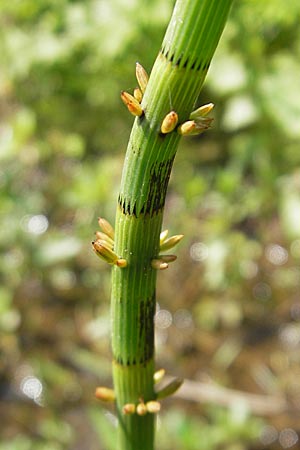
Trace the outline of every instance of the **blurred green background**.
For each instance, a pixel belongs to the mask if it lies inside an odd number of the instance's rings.
[[[2,0],[0,7],[0,218],[1,277],[0,296],[0,450],[113,450],[115,419],[112,410],[94,400],[95,386],[111,384],[109,318],[110,268],[94,256],[91,246],[99,215],[113,221],[125,149],[133,120],[121,103],[118,93],[135,88],[135,62],[139,60],[149,72],[157,54],[173,5],[171,0]],[[158,422],[158,450],[248,450],[300,448],[300,172],[300,6],[298,0],[241,0],[235,2],[199,101],[199,105],[212,101],[215,105],[213,129],[200,137],[183,139],[175,161],[167,198],[164,227],[174,234],[183,233],[185,237],[178,250],[178,261],[159,276],[156,314],[157,368],[164,367],[168,373],[197,381],[204,389],[216,386],[286,400],[285,412],[275,408],[267,414],[247,405],[244,401],[198,402],[182,398],[165,401]]]

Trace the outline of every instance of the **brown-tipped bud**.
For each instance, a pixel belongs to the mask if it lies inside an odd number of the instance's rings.
[[[160,235],[160,245],[165,241],[168,235],[169,230],[168,232],[168,230],[165,230],[161,232]]]
[[[148,83],[148,80],[149,78],[147,73],[143,66],[137,62],[136,65],[136,77],[142,94],[144,94],[145,91]]]
[[[175,255],[159,255],[159,259],[163,261],[164,262],[169,263],[174,262],[177,258],[177,256]]]
[[[122,409],[123,414],[127,415],[134,414],[136,412],[136,408],[135,404],[129,403],[127,404],[125,404]]]
[[[114,239],[114,229],[110,223],[105,219],[100,217],[99,219],[98,217],[98,223],[103,232],[107,235],[112,239]]]
[[[124,91],[122,91],[121,94],[121,98],[123,102],[127,107],[130,113],[134,115],[139,117],[143,114],[143,110],[140,104],[136,98],[130,94]]]
[[[160,399],[165,398],[175,393],[180,387],[183,383],[183,380],[178,378],[176,378],[173,380],[168,384],[160,390],[157,393],[157,399]]]
[[[196,120],[200,118],[204,117],[214,108],[214,104],[213,103],[210,103],[206,104],[193,111],[190,115],[190,119],[192,120]]]
[[[115,264],[119,258],[118,257],[110,247],[105,240],[97,240],[93,242],[92,241],[93,248],[96,254],[105,261],[110,264]]]
[[[160,251],[164,251],[168,250],[172,248],[180,242],[183,237],[183,235],[175,235],[165,240],[160,246]]]
[[[151,265],[153,269],[160,270],[164,270],[168,268],[168,264],[162,260],[160,259],[154,259],[151,261]]]
[[[109,388],[105,387],[97,387],[95,393],[96,398],[102,401],[107,402],[114,402],[115,398],[115,394],[113,390]]]
[[[134,92],[133,94],[135,98],[140,104],[142,101],[143,97],[142,90],[141,92],[140,88],[136,88],[135,87]]]
[[[136,407],[136,413],[141,416],[142,416],[146,415],[148,411],[147,410],[146,404],[143,402],[139,403]]]
[[[121,259],[119,259],[115,262],[116,266],[121,267],[119,268],[123,268],[127,267],[127,260],[125,259],[119,258]]]
[[[155,372],[153,378],[154,378],[154,382],[157,383],[161,381],[165,375],[165,369],[159,369],[159,370]]]
[[[161,125],[161,133],[166,134],[172,132],[175,128],[178,122],[178,116],[176,112],[174,111],[172,111],[166,115]]]
[[[100,231],[98,231],[94,234],[96,234],[97,240],[102,240],[106,241],[108,245],[112,248],[114,247],[114,240],[112,239],[106,234]]]
[[[146,408],[149,413],[157,414],[160,410],[161,408],[161,404],[157,401],[150,401],[146,403]]]

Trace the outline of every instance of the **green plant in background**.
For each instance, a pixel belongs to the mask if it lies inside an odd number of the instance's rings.
[[[136,117],[127,149],[118,202],[115,232],[106,220],[100,218],[99,223],[102,229],[93,245],[96,254],[114,266],[112,277],[112,338],[114,393],[101,388],[97,390],[98,398],[116,400],[119,424],[117,449],[123,450],[154,449],[154,413],[161,408],[157,400],[163,394],[154,392],[154,318],[156,301],[155,290],[157,270],[164,270],[177,256],[164,253],[179,243],[182,235],[167,237],[167,231],[161,232],[164,205],[169,178],[180,136],[200,134],[209,127],[211,119],[205,117],[214,106],[210,104],[191,112],[197,99],[214,52],[225,24],[232,0],[194,0],[188,1],[178,0],[159,53],[148,81],[147,73],[139,63],[136,67],[136,74],[139,86],[132,95],[122,91],[121,97],[130,112]],[[177,389],[180,384],[176,379],[173,383]],[[171,384],[169,393],[175,390]]]

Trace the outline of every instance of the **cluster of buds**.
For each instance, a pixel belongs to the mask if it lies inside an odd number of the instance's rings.
[[[123,410],[123,414],[133,414],[135,413],[142,416],[148,413],[155,414],[159,412],[161,408],[161,404],[158,400],[165,398],[172,395],[182,386],[183,380],[178,378],[175,378],[168,383],[162,388],[156,391],[156,399],[146,402],[143,401],[143,399],[140,399],[138,404],[130,403],[124,405]],[[160,369],[154,373],[154,380],[155,384],[159,383],[165,375],[165,369]]]
[[[177,127],[178,117],[177,113],[174,111],[169,112],[165,117],[162,122],[160,129],[161,133],[164,134],[171,133],[176,127],[179,134],[183,136],[192,136],[203,133],[206,130],[211,127],[212,120],[214,119],[210,117],[206,117],[208,113],[212,110],[214,106],[212,102],[202,106],[191,113],[188,121],[182,123]]]
[[[188,121],[185,122],[178,125],[178,114],[172,110],[163,118],[160,128],[160,132],[164,135],[170,133],[176,129],[181,136],[189,136],[202,134],[206,130],[210,128],[213,119],[205,116],[214,108],[213,103],[209,103],[202,106],[191,113]],[[136,77],[139,85],[134,90],[133,95],[125,91],[121,91],[121,98],[131,114],[140,118],[144,113],[141,103],[147,86],[149,77],[142,65],[137,62],[136,65]]]
[[[146,71],[141,64],[140,65],[137,61],[136,66],[136,76],[138,83],[139,87],[135,87],[133,95],[125,91],[121,91],[121,98],[126,107],[128,108],[129,112],[135,116],[141,117],[144,112],[141,105],[144,93],[148,83],[148,75]]]
[[[133,403],[128,403],[124,405],[122,410],[124,415],[134,414],[136,413],[137,415],[142,416],[146,415],[148,413],[156,414],[160,411],[161,407],[161,405],[159,401],[153,400],[146,402],[145,403],[143,399],[140,399],[138,404],[136,405]]]
[[[167,114],[163,120],[161,126],[161,133],[166,134],[171,132],[177,127],[177,132],[183,136],[187,136],[198,135],[202,133],[206,130],[210,128],[213,118],[206,117],[209,112],[213,109],[214,105],[211,103],[202,106],[190,114],[189,120],[177,126],[178,120],[178,116],[176,112],[172,111]]]
[[[184,381],[176,377],[161,389],[156,391],[156,399],[145,402],[141,397],[137,403],[127,403],[123,406],[122,410],[123,414],[127,415],[136,414],[140,416],[146,415],[147,413],[156,414],[160,411],[161,407],[159,400],[167,397],[172,395],[179,389],[183,382]],[[97,399],[106,403],[114,403],[116,399],[113,389],[105,387],[97,387],[95,393]],[[154,373],[154,384],[160,383],[165,375],[165,369],[160,369]]]
[[[178,128],[178,133],[184,136],[189,136],[202,134],[206,130],[210,128],[214,118],[206,117],[209,112],[213,109],[214,105],[212,102],[208,104],[204,105],[194,111],[190,115],[189,120],[181,124]]]
[[[174,111],[169,112],[165,117],[162,122],[160,130],[162,134],[166,134],[171,132],[177,127],[177,129],[178,133],[184,136],[198,135],[202,133],[206,130],[210,128],[213,118],[206,117],[209,112],[213,109],[214,105],[211,103],[202,106],[190,114],[189,120],[177,126],[178,121],[178,114]]]
[[[119,258],[117,254],[114,251],[114,230],[110,223],[104,218],[99,218],[98,221],[100,227],[102,231],[96,231],[96,240],[92,242],[93,249],[96,254],[103,260],[109,264],[119,266],[117,267],[123,268],[127,266],[127,262],[124,258]]]
[[[168,251],[179,243],[183,237],[183,235],[175,235],[168,238],[168,230],[164,230],[160,235],[160,252]],[[169,264],[177,259],[177,256],[172,254],[171,255],[159,254],[157,258],[153,259],[151,262],[152,268],[159,270],[163,270],[168,268]]]

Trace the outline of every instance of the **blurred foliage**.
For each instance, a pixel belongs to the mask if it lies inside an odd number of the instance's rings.
[[[121,89],[134,89],[134,63],[138,59],[149,71],[157,54],[173,4],[170,0],[84,0],[2,0],[0,7],[0,197],[0,247],[2,252],[0,299],[0,388],[1,450],[86,450],[113,449],[115,416],[93,400],[94,388],[100,384],[111,384],[109,330],[110,269],[93,256],[90,244],[100,214],[113,221],[123,160],[132,120],[118,98]],[[177,263],[159,277],[157,325],[157,364],[166,368],[169,373],[259,394],[282,394],[291,402],[291,411],[262,420],[236,409],[227,409],[171,400],[166,402],[159,419],[158,448],[162,450],[249,450],[293,448],[299,445],[300,383],[300,148],[300,57],[299,1],[242,0],[234,3],[231,16],[210,70],[198,104],[212,101],[216,104],[214,129],[202,137],[183,140],[176,159],[166,206],[165,228],[185,234]]]

